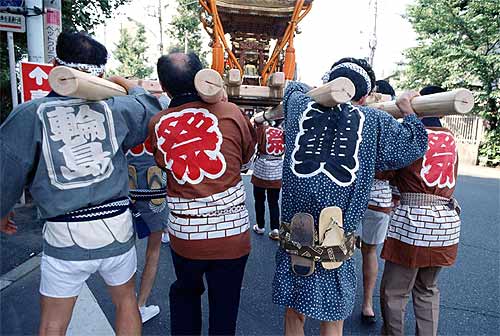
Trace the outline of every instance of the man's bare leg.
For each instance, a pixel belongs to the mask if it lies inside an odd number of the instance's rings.
[[[39,336],[65,336],[69,324],[77,297],[63,298],[54,298],[41,295],[40,301],[41,313],[39,331]]]
[[[286,308],[285,315],[285,336],[304,336],[304,332],[305,316],[291,308]]]
[[[377,250],[376,252],[377,245],[367,244],[363,242],[361,247],[362,257],[363,284],[364,294],[363,299],[362,310],[362,314],[366,316],[374,316],[373,303],[373,293],[375,288],[378,270]]]
[[[153,232],[148,238],[146,254],[145,266],[142,274],[139,293],[138,300],[138,306],[140,307],[145,305],[154,284],[157,272],[159,258],[161,245],[162,231],[157,232]]]
[[[116,335],[140,335],[142,325],[135,294],[135,275],[126,283],[119,286],[108,286],[114,304],[116,309],[115,329]]]
[[[323,336],[342,336],[343,330],[343,325],[344,321],[342,320],[340,321],[324,321],[320,323],[320,335]]]

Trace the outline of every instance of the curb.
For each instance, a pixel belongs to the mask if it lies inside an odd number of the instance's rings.
[[[40,253],[21,264],[10,271],[1,276],[0,277],[0,291],[8,287],[13,283],[22,278],[33,271],[40,266],[41,260],[41,253]]]

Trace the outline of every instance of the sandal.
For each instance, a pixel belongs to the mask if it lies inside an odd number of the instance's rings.
[[[162,182],[162,174],[163,174],[162,170],[158,167],[155,166],[153,167],[148,168],[147,173],[148,185],[149,189],[153,190],[164,189],[165,187],[163,183]],[[150,201],[153,205],[160,206],[165,200],[165,198],[157,198],[155,199],[151,199]]]
[[[128,165],[128,180],[129,190],[136,190],[137,188],[137,172],[135,167],[131,165]],[[134,199],[131,199],[132,203],[136,203]]]
[[[322,246],[342,246],[344,243],[344,230],[341,228],[343,227],[342,210],[338,207],[327,207],[322,210],[320,214],[319,221],[319,244]],[[322,262],[322,266],[326,269],[334,269],[340,267],[342,264],[342,262]]]
[[[293,216],[290,226],[290,239],[304,246],[314,246],[314,219],[311,214],[303,213],[298,213]],[[315,263],[313,259],[307,258],[297,255],[291,254],[291,266],[292,270],[296,275],[303,276],[308,276],[314,273]]]

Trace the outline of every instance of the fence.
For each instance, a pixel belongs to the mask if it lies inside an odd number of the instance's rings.
[[[443,126],[451,130],[454,134],[457,142],[457,146],[460,162],[472,165],[476,165],[478,161],[479,150],[479,146],[484,139],[485,131],[483,123],[483,119],[477,116],[467,115],[468,116],[459,115],[454,116],[447,116],[442,119]]]
[[[485,131],[483,123],[483,119],[477,116],[467,115],[468,116],[457,115],[452,116],[447,116],[442,119],[443,126],[449,129],[453,132],[458,143],[461,143],[475,145],[479,145],[483,140]]]

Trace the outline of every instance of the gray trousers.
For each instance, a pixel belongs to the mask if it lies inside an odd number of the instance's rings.
[[[387,261],[386,260],[380,288],[380,295],[381,309],[383,320],[382,335],[404,335],[404,322],[407,303],[411,291],[413,298],[413,306],[416,319],[416,335],[423,335],[428,336],[437,334],[439,315],[439,303],[440,297],[437,285],[437,280],[441,267],[409,268]]]

